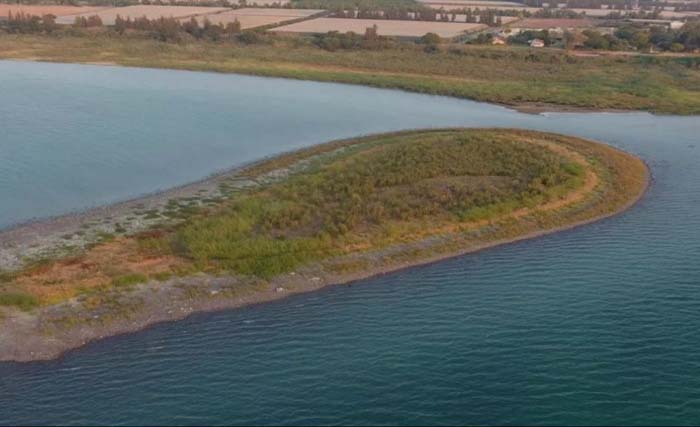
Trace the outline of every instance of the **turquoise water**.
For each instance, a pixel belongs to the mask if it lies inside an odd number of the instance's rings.
[[[700,419],[700,140],[700,119],[642,114],[571,114],[525,115],[487,104],[349,86],[185,72],[0,62],[0,127],[0,222],[6,224],[133,196],[202,177],[214,171],[269,154],[334,138],[392,129],[450,125],[528,127],[594,138],[640,155],[650,164],[654,179],[648,194],[635,208],[619,216],[581,228],[285,300],[239,310],[203,315],[95,343],[48,363],[0,364],[0,424],[354,424],[697,424]]]

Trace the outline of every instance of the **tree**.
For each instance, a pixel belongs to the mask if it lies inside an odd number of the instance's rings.
[[[435,33],[429,32],[422,36],[419,40],[421,44],[430,45],[437,45],[441,43],[442,41],[441,37]]]
[[[127,21],[123,19],[120,15],[117,15],[115,19],[115,23],[114,28],[117,33],[121,35],[122,33],[123,35],[127,28]]]
[[[98,15],[93,15],[89,17],[88,17],[86,21],[86,27],[99,27],[103,25],[103,23],[101,19]]]
[[[230,35],[231,34],[236,34],[240,33],[242,29],[241,24],[238,20],[239,19],[235,19],[234,22],[230,22],[226,25],[225,32]]]
[[[575,34],[569,31],[565,31],[563,35],[563,37],[564,47],[568,50],[572,49],[573,48],[575,44],[576,38]]]

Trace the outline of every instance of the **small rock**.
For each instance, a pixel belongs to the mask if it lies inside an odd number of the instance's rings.
[[[280,292],[284,292],[285,290],[285,288],[281,287],[277,287],[276,289],[275,287],[275,292],[279,293]]]

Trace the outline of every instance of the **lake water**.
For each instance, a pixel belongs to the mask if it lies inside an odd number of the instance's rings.
[[[696,424],[700,419],[700,127],[699,117],[653,116],[645,113],[526,115],[488,104],[352,86],[202,73],[0,61],[0,226],[116,201],[195,180],[218,170],[272,154],[333,139],[381,131],[436,126],[505,126],[547,130],[597,139],[641,156],[651,165],[654,181],[647,195],[635,208],[619,216],[577,229],[326,290],[255,307],[205,315],[98,342],[49,363],[0,364],[0,424],[456,424]]]

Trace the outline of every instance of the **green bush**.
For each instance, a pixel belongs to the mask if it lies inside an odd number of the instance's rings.
[[[131,273],[133,274],[128,274],[116,277],[112,281],[112,286],[119,287],[124,287],[133,286],[133,285],[146,282],[149,278],[145,275],[140,273]]]
[[[0,294],[0,306],[11,306],[16,307],[24,311],[28,311],[38,306],[38,300],[34,296],[22,293],[16,292],[5,292]]]

